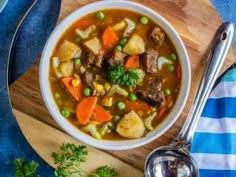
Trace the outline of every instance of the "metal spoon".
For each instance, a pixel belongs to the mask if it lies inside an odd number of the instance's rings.
[[[233,37],[234,31],[233,23],[227,22],[221,25],[214,36],[207,61],[199,87],[194,101],[189,113],[186,121],[182,129],[177,137],[171,144],[167,146],[163,146],[156,149],[150,153],[145,162],[145,177],[198,177],[198,173],[199,174],[197,165],[193,158],[190,155],[190,148],[193,135],[201,113],[215,81],[218,74],[225,58]]]

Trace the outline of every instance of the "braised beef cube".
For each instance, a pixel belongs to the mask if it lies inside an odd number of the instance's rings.
[[[156,43],[156,44],[161,46],[163,44],[165,37],[165,33],[160,29],[162,28],[156,27],[152,30],[152,31],[150,35],[151,40]]]
[[[158,78],[152,78],[147,81],[147,85],[146,83],[145,86],[144,86],[137,88],[136,93],[139,98],[143,100],[149,104],[158,108],[165,105],[166,101],[165,100],[164,94],[162,90],[162,79]]]
[[[107,62],[111,65],[118,64],[124,64],[125,57],[128,55],[124,53],[119,51],[115,50],[109,58],[107,58]]]
[[[104,51],[100,51],[98,55],[97,54],[95,60],[94,58],[94,63],[97,67],[101,67],[104,59]]]
[[[99,51],[101,52],[97,55],[92,52],[88,50],[86,50],[83,55],[83,61],[84,65],[88,66],[93,65],[98,66],[96,67],[101,67],[102,64],[104,59],[104,51]]]
[[[96,56],[91,52],[89,50],[87,53],[87,56],[85,56],[84,61],[85,66],[89,66],[93,64]]]
[[[142,53],[141,59],[142,57],[143,67],[146,72],[153,73],[157,72],[157,62],[159,54],[158,51],[157,51],[153,49],[147,49],[143,55]]]
[[[92,87],[93,75],[93,74],[87,71],[82,75],[83,82],[87,85],[87,86]]]

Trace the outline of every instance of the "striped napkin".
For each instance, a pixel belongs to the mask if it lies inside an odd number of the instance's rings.
[[[193,139],[193,143],[191,149],[191,153],[197,163],[200,170],[200,177],[236,177],[236,68],[232,67],[219,79],[219,82],[212,91],[208,99],[205,107],[202,114],[199,122]]]

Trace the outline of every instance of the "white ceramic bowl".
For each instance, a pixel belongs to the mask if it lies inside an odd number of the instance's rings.
[[[154,140],[166,132],[172,125],[177,119],[182,111],[187,99],[189,91],[191,78],[190,66],[189,59],[187,54],[186,49],[181,39],[175,29],[170,25],[168,21],[161,16],[156,12],[142,5],[133,2],[125,1],[102,1],[90,4],[78,9],[63,20],[55,29],[48,40],[44,48],[41,59],[40,66],[40,86],[43,99],[48,109],[52,116],[59,125],[69,134],[82,142],[87,144],[101,149],[112,150],[121,150],[133,148],[141,146],[146,144]],[[50,58],[55,47],[59,39],[62,35],[65,30],[72,24],[81,17],[89,13],[100,10],[106,9],[110,9],[112,8],[117,8],[126,9],[140,13],[145,15],[157,23],[167,34],[173,43],[177,51],[180,62],[182,69],[182,77],[181,86],[180,90],[179,95],[175,104],[171,111],[163,122],[152,132],[148,134],[144,137],[139,139],[129,140],[116,141],[106,140],[97,140],[90,136],[82,132],[75,127],[61,115],[57,107],[50,89],[49,74]]]

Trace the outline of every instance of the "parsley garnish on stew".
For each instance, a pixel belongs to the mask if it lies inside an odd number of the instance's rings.
[[[124,85],[130,87],[135,87],[137,83],[138,78],[138,74],[135,68],[132,68],[126,71],[125,70],[123,65],[116,65],[118,64],[111,66],[108,72],[108,76],[111,83],[115,84]]]

